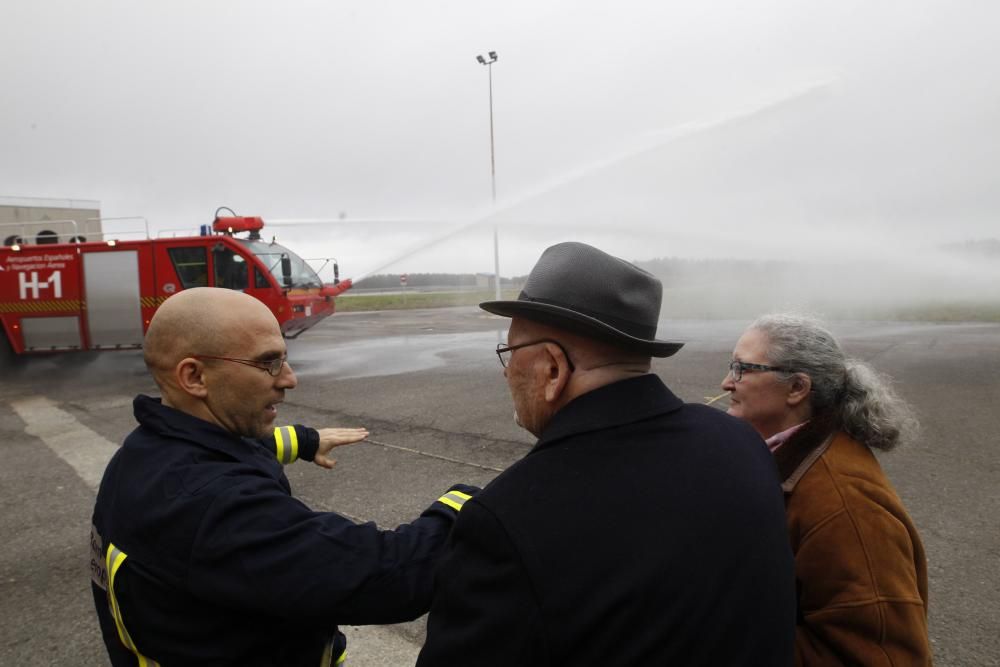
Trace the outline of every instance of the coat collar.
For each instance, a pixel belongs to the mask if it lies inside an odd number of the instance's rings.
[[[576,398],[557,412],[542,432],[538,442],[532,451],[536,451],[565,438],[587,432],[620,426],[678,410],[683,406],[683,402],[671,392],[657,375],[649,373],[641,376],[620,381],[597,388]]]
[[[835,430],[832,415],[813,415],[810,421],[780,446],[774,454],[784,493],[791,493],[799,481],[825,452],[829,448]]]
[[[256,441],[235,435],[217,425],[171,407],[163,405],[161,399],[140,394],[133,401],[134,416],[140,425],[166,437],[183,440],[198,446],[217,451],[242,462],[259,464],[261,455],[267,452]]]

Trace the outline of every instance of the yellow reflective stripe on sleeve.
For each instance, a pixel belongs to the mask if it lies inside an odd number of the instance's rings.
[[[112,613],[120,639],[125,646],[132,650],[132,643],[123,624],[114,591],[114,583],[117,572],[119,568],[126,558],[126,555],[111,544],[110,543],[106,554],[106,567],[109,574],[108,595],[110,609]]]
[[[338,665],[342,665],[345,663],[346,657],[346,649],[337,660],[335,664]]]
[[[281,427],[275,427],[273,433],[276,446],[276,457],[279,463],[284,463],[284,442]]]
[[[462,505],[457,503],[446,496],[442,496],[438,500],[444,504],[456,510],[457,511],[461,511]]]
[[[291,463],[298,459],[298,443],[297,432],[294,426],[287,427],[289,436],[290,448],[290,454],[288,463]]]
[[[297,432],[293,426],[274,427],[274,436],[276,447],[276,457],[279,462],[286,465],[295,461],[298,457],[298,443]]]
[[[139,667],[160,667],[159,663],[141,654],[134,643],[126,629],[119,605],[114,590],[114,586],[117,573],[128,556],[122,551],[115,547],[113,543],[109,543],[106,556],[106,563],[108,574],[108,586],[107,593],[111,612],[114,619],[119,636],[123,644],[136,655]]]
[[[462,510],[463,504],[473,496],[453,489],[438,499],[438,501],[458,511]]]

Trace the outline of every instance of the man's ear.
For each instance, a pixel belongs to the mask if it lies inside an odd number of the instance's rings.
[[[547,342],[544,346],[545,354],[541,355],[546,365],[545,400],[550,403],[555,403],[561,396],[571,376],[571,372],[568,359],[562,349],[557,345]]]
[[[204,364],[200,361],[196,359],[188,357],[180,361],[175,368],[174,375],[180,390],[189,395],[199,398],[204,398],[208,392],[204,375]]]
[[[811,379],[808,375],[801,373],[797,373],[793,377],[788,386],[789,390],[786,398],[786,402],[789,406],[794,407],[807,400],[811,391]]]

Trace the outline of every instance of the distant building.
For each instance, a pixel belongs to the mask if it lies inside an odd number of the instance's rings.
[[[477,273],[475,277],[476,279],[476,284],[477,288],[486,289],[494,289],[495,281],[495,275],[491,273]]]
[[[50,243],[100,240],[102,236],[100,205],[99,201],[66,199],[52,199],[17,197],[0,197],[0,241],[6,246],[17,244],[33,245]]]

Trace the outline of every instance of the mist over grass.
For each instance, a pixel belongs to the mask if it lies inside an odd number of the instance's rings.
[[[664,289],[661,317],[668,319],[744,319],[775,311],[805,312],[829,319],[869,319],[915,321],[967,321],[1000,322],[1000,240],[991,239],[950,245],[924,252],[892,257],[892,249],[887,249],[885,260],[830,258],[820,261],[760,261],[745,259],[704,259],[662,258],[634,262],[661,279]],[[472,305],[495,298],[491,289],[474,288],[475,274],[409,274],[409,289],[400,291],[398,274],[386,274],[359,281],[355,287],[392,289],[392,294],[373,294],[349,291],[337,299],[337,310],[344,311],[425,308]],[[527,276],[502,278],[504,298],[515,299]],[[418,291],[422,286],[436,291]]]
[[[892,256],[892,249],[887,248],[885,260],[832,258],[820,261],[758,261],[738,259],[700,259],[661,258],[636,263],[661,279],[664,285],[663,317],[687,318],[753,317],[766,312],[783,311],[808,312],[825,318],[948,321],[1000,321],[1000,241],[991,239],[984,242],[970,242],[903,256]]]

